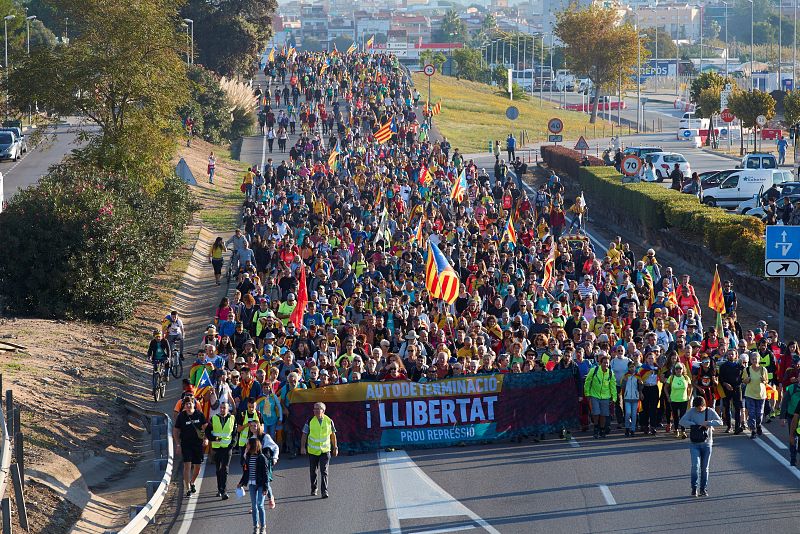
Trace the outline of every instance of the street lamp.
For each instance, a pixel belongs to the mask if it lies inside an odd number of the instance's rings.
[[[792,89],[796,90],[797,87],[796,80],[797,43],[797,6],[798,0],[794,0],[793,10],[794,12],[793,37],[793,49],[792,72]]]
[[[702,74],[703,70],[703,15],[704,11],[702,5],[697,5],[700,12],[700,52],[699,69],[699,73]]]
[[[751,5],[751,27],[750,60],[751,91],[755,89],[754,69],[754,0],[747,0]]]
[[[637,35],[637,69],[636,76],[637,98],[637,117],[636,119],[637,131],[639,131],[641,127],[641,40],[642,36],[639,32],[640,27],[639,22],[639,14],[638,5],[637,3],[635,10],[636,23],[635,28]]]
[[[724,15],[725,27],[724,39],[725,41],[725,77],[727,78],[729,74],[728,65],[729,54],[728,35],[728,2],[722,1],[725,7]]]
[[[194,21],[188,18],[184,18],[183,21],[188,24],[191,28],[191,38],[190,53],[191,54],[187,53],[187,60],[192,66],[194,63],[194,36],[193,38]]]
[[[9,96],[8,90],[9,72],[8,49],[8,39],[7,24],[9,20],[15,19],[15,15],[12,14],[4,17],[4,33],[5,55],[6,84],[7,89],[6,93],[6,97],[5,114],[7,119],[8,115],[9,103],[8,104]]]
[[[27,54],[30,55],[30,23],[31,21],[36,19],[37,18],[36,14],[31,16],[27,16],[26,19],[27,42]]]

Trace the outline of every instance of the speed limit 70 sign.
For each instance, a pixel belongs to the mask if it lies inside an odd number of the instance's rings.
[[[643,163],[641,159],[634,154],[628,154],[622,159],[621,164],[621,171],[624,175],[629,176],[633,176],[637,175],[642,167]]]

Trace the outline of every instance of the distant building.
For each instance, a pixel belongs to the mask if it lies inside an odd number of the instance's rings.
[[[633,6],[628,6],[627,15],[631,21],[635,21],[637,11],[640,27],[644,29],[657,27],[668,34],[674,40],[688,41],[693,42],[700,40],[701,8],[695,5],[675,3],[677,4],[658,4],[645,7],[639,5],[638,10]]]

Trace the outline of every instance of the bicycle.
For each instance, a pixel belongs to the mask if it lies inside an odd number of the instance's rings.
[[[231,255],[227,273],[227,283],[229,284],[232,278],[235,279],[238,275],[239,270],[238,259],[238,254],[236,250],[234,250]]]
[[[152,391],[155,402],[158,402],[165,397],[166,393],[167,383],[169,379],[169,375],[168,362],[163,360],[158,362],[152,374]]]
[[[178,379],[182,377],[183,371],[183,365],[179,348],[176,347],[172,349],[169,361],[169,367],[170,373],[174,379]]]

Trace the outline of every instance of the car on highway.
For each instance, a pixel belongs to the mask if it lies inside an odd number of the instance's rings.
[[[677,163],[686,178],[692,173],[690,164],[682,154],[671,152],[662,152],[649,153],[645,155],[644,160],[653,164],[657,182],[662,182],[667,179]]]
[[[19,140],[21,147],[21,153],[28,153],[28,147],[27,143],[26,138],[21,128],[17,127],[0,127],[0,131],[10,131],[16,135]]]
[[[785,198],[788,198],[792,204],[798,200],[800,200],[800,194],[793,194],[791,195],[786,195],[778,198],[775,204],[779,207],[783,206],[785,202]],[[747,214],[761,219],[765,216],[765,206],[763,205],[754,208],[748,211]]]
[[[738,168],[745,169],[778,169],[778,163],[774,154],[754,152],[744,155]]]
[[[741,169],[736,172],[732,173],[722,182],[717,186],[703,191],[703,203],[712,206],[716,206],[731,209],[735,209],[743,202],[776,185],[793,180],[793,175],[788,171],[769,169]]]
[[[16,161],[20,159],[21,155],[21,143],[19,138],[11,131],[0,131],[0,160],[7,159]]]
[[[583,78],[578,81],[578,92],[588,95],[593,91],[593,81],[589,78]]]
[[[629,146],[624,148],[624,154],[634,154],[640,158],[644,158],[648,154],[663,152],[663,148],[656,146]]]
[[[736,208],[736,212],[740,214],[748,214],[752,209],[766,205],[768,201],[768,197],[776,192],[761,188],[758,193],[751,198],[740,203]],[[778,196],[779,197],[795,195],[800,195],[800,182],[792,181],[775,184],[774,186]],[[789,171],[780,171],[784,173]]]

